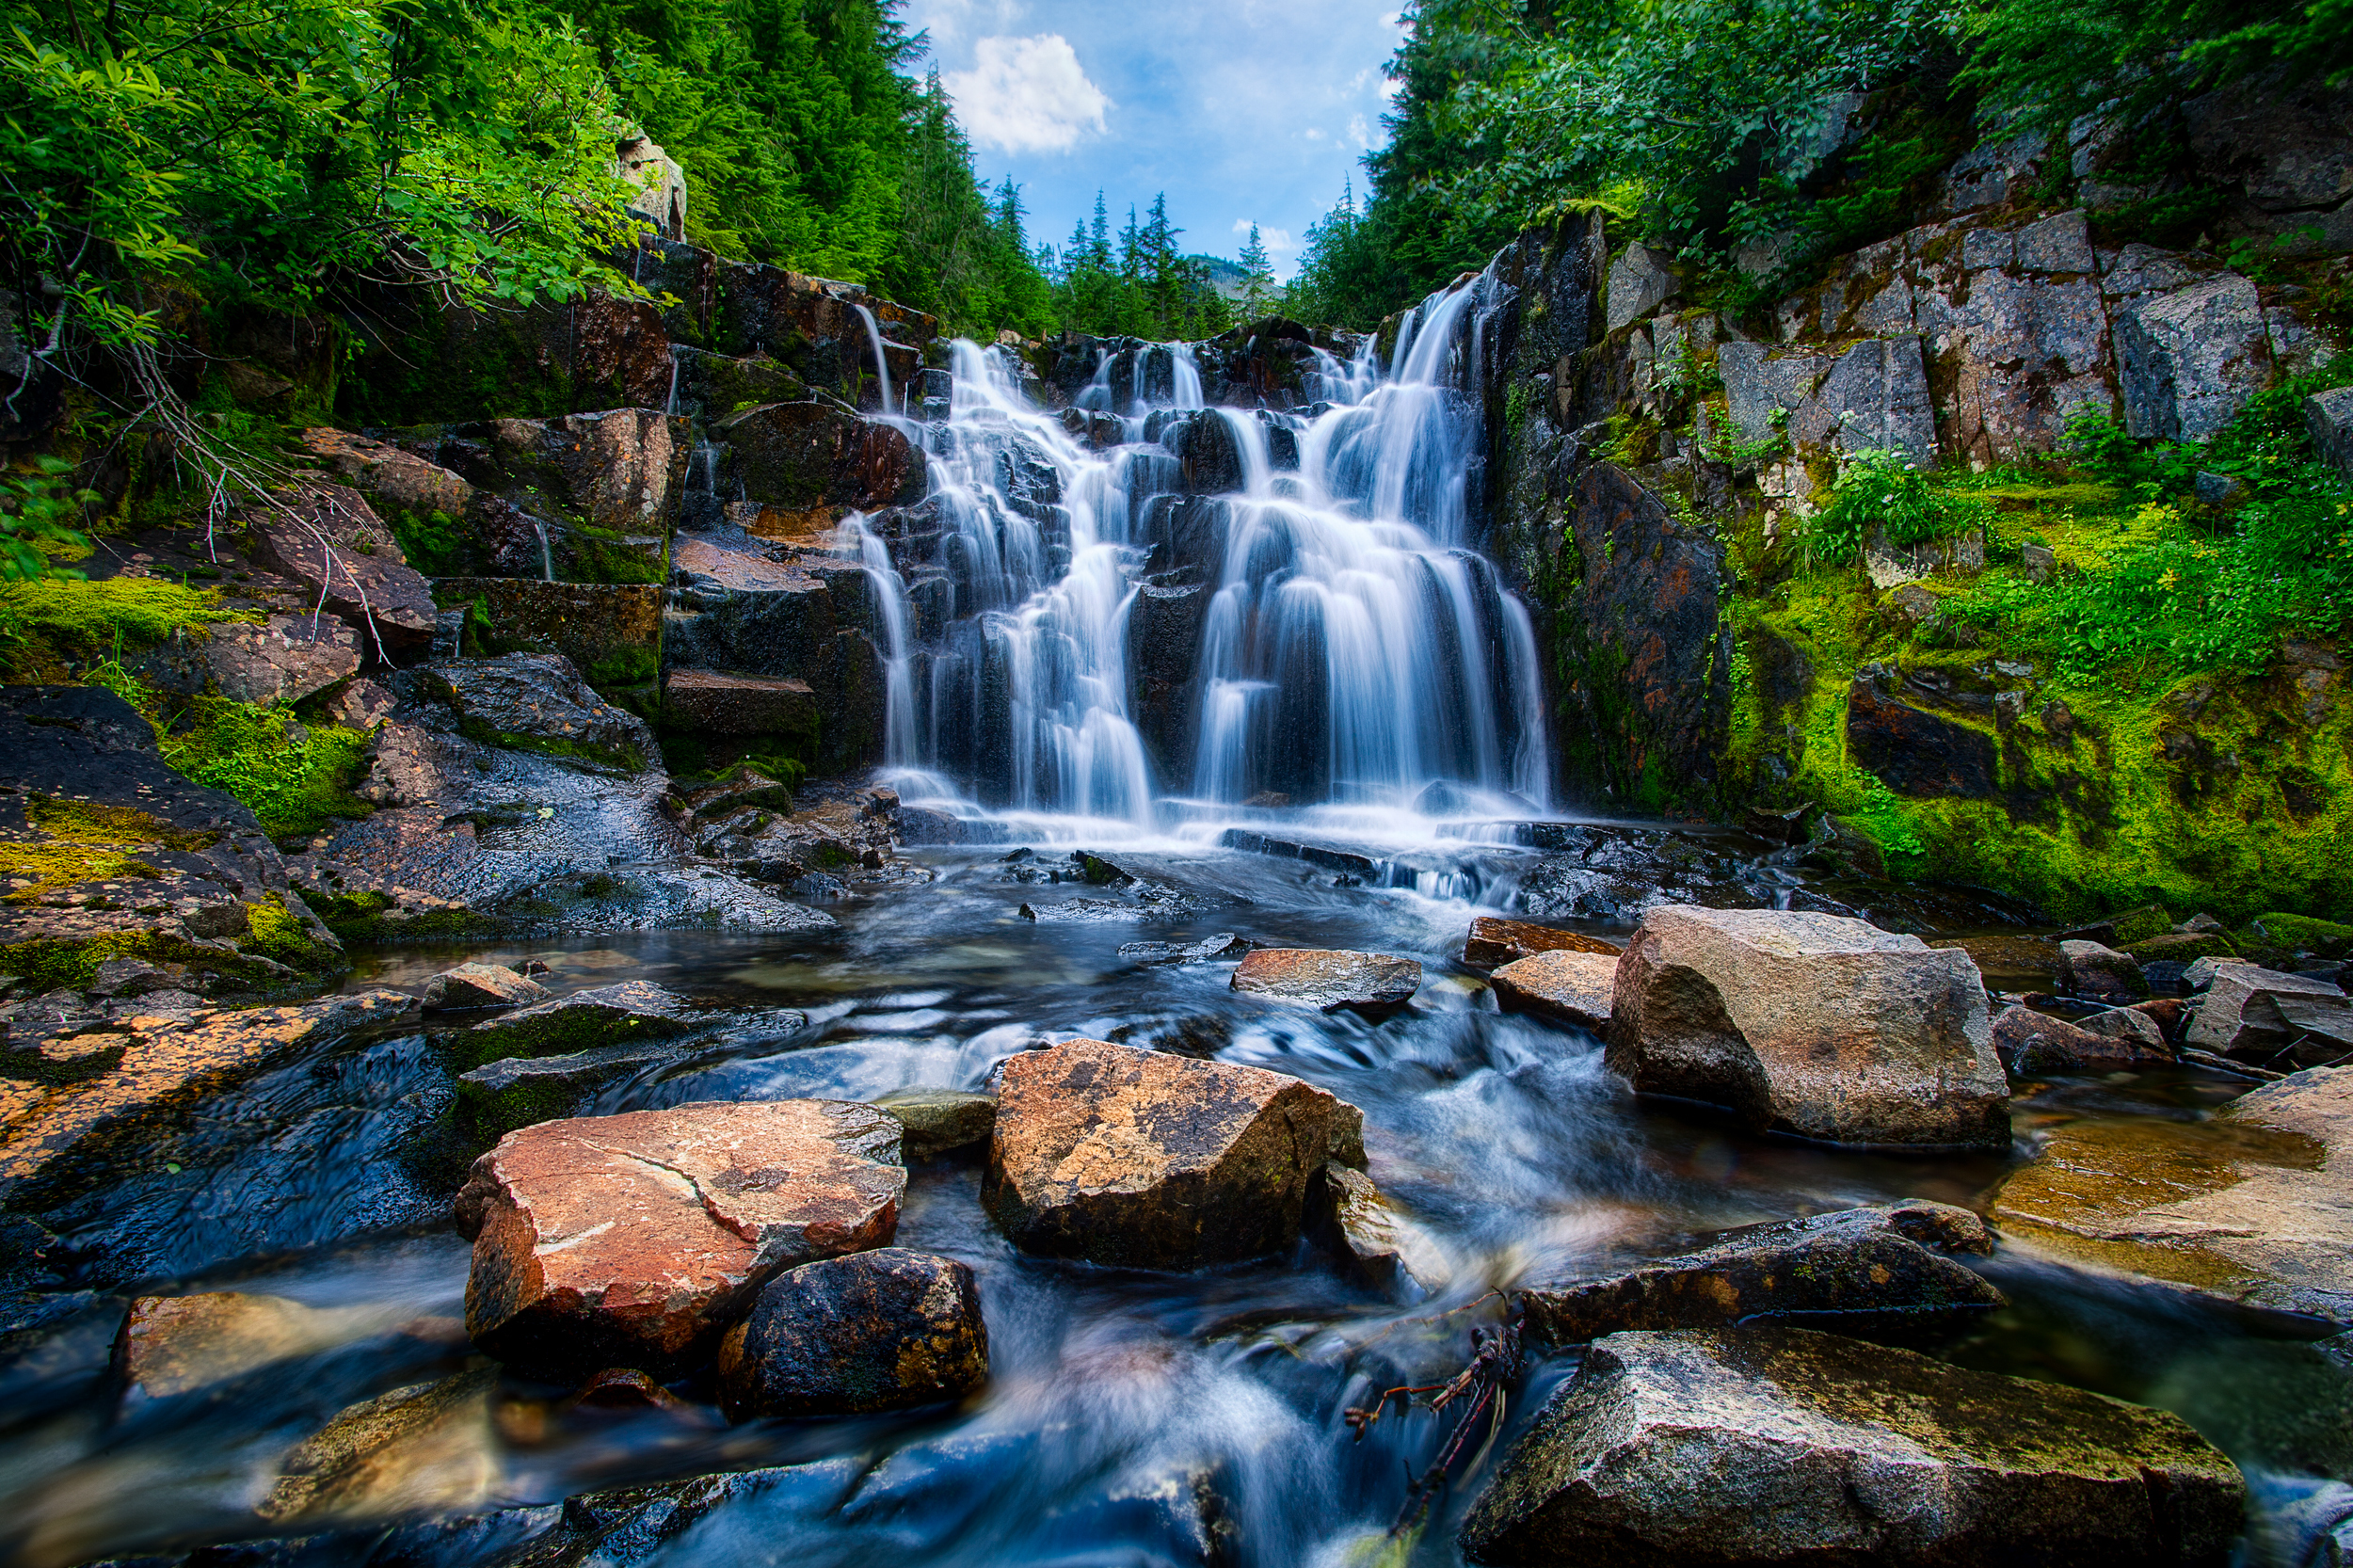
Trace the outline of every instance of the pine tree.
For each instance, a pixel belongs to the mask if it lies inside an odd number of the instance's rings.
[[[1240,260],[1243,275],[1241,304],[1245,317],[1254,321],[1266,312],[1272,301],[1273,280],[1271,266],[1258,226],[1254,222],[1251,226],[1247,242],[1241,251]]]

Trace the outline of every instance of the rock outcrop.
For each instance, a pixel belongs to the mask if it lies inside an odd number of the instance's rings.
[[[888,1243],[905,1186],[898,1124],[873,1108],[849,1102],[792,1100],[740,1104],[704,1103],[541,1124],[509,1134],[479,1160],[456,1202],[461,1227],[475,1238],[467,1297],[467,1328],[483,1350],[519,1366],[574,1375],[615,1365],[673,1374],[708,1351],[766,1278],[793,1265]]]
[[[1961,1369],[1910,1352],[1793,1327],[1618,1335],[1598,1340],[1505,1460],[1463,1528],[1464,1552],[1472,1561],[1541,1565],[1587,1563],[1607,1553],[1658,1564],[1860,1562],[1896,1565],[2035,1561],[2095,1564],[2222,1564],[2239,1529],[2246,1485],[2236,1467],[2177,1416],[2049,1384]]]
[[[1655,1260],[1624,1274],[1529,1288],[1519,1292],[1530,1333],[1556,1344],[1577,1343],[1619,1332],[1713,1328],[1760,1320],[1786,1322],[1901,1343],[1962,1328],[2006,1304],[1999,1290],[1951,1255],[1992,1253],[1993,1240],[1977,1215],[1951,1206],[1914,1200],[1898,1205],[1846,1210],[1740,1230],[1701,1251]]]
[[[984,1202],[1016,1245],[1030,1252],[1123,1266],[1177,1270],[1262,1256],[1297,1240],[1309,1182],[1329,1160],[1362,1166],[1361,1112],[1300,1080],[1258,1068],[1183,1058],[1096,1041],[1079,1040],[1013,1057],[1003,1065],[997,1089],[998,1112],[983,1189]]]
[[[1730,1106],[1754,1126],[1833,1143],[1915,1146],[2003,1146],[2009,1142],[2008,1084],[1993,1052],[1985,994],[1975,965],[1959,950],[1940,949],[1842,917],[1766,910],[1707,910],[1668,905],[1645,916],[1618,968],[1608,1061],[1640,1091]]]
[[[1286,949],[1259,949],[1244,954],[1230,982],[1232,990],[1311,1005],[1327,1012],[1344,1009],[1381,1011],[1404,1006],[1420,987],[1423,973],[1419,962],[1390,955],[1342,951]]]
[[[2256,1089],[2202,1124],[2154,1120],[2087,1120],[2066,1123],[2048,1132],[2034,1162],[2012,1174],[1994,1195],[1993,1215],[2011,1242],[2104,1270],[2155,1278],[2230,1301],[2353,1324],[2353,1068],[2313,1068]]]
[[[1993,1046],[2008,1070],[2018,1078],[2042,1074],[2084,1075],[2139,1070],[2170,1064],[2173,1054],[2163,1048],[2161,1035],[2155,1043],[2125,1028],[2093,1031],[2020,1005],[2006,1007],[1993,1021]],[[2142,1017],[2150,1033],[2157,1033],[2154,1024]]]
[[[718,1368],[730,1406],[743,1414],[789,1416],[865,1414],[963,1399],[984,1384],[988,1374],[988,1337],[972,1271],[963,1263],[897,1248],[886,1248],[800,1265],[764,1285],[748,1317],[726,1335]]]

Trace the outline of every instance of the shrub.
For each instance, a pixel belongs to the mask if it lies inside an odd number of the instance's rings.
[[[1828,506],[1797,525],[1795,542],[1810,566],[1841,565],[1859,559],[1866,536],[1876,526],[1893,545],[1912,545],[1956,535],[1990,522],[1993,509],[1983,497],[1951,489],[1933,471],[1898,452],[1868,451],[1854,455],[1842,468]]]

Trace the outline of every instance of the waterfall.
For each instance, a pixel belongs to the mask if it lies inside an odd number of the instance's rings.
[[[553,574],[550,536],[543,520],[535,516],[533,521],[542,559],[543,581],[552,583],[555,579]]]
[[[853,307],[863,322],[874,358],[879,379],[880,411],[887,417],[899,412],[893,406],[892,388],[882,339],[877,321],[871,309],[863,304],[857,304]]]
[[[932,770],[995,807],[1156,825],[1169,814],[1261,798],[1406,807],[1436,780],[1546,803],[1550,756],[1532,622],[1487,560],[1470,549],[1470,476],[1484,442],[1475,388],[1481,312],[1495,290],[1486,278],[1433,296],[1408,312],[1385,366],[1368,341],[1346,359],[1321,349],[1303,370],[1305,413],[1206,407],[1195,344],[1099,345],[1075,408],[1120,415],[1126,440],[1105,451],[1085,443],[1093,425],[1038,408],[1005,350],[955,343],[948,419],[920,429],[932,492],[903,526],[855,529],[860,558],[877,585],[889,680],[889,759],[894,767]],[[1187,475],[1213,472],[1221,461],[1240,482],[1224,494],[1187,493]]]
[[[666,416],[674,416],[677,412],[677,402],[681,362],[679,344],[672,344],[671,349],[672,365],[664,411]]]

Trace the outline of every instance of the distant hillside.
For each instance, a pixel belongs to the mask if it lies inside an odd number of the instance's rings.
[[[1186,260],[1207,266],[1209,282],[1219,296],[1228,300],[1238,300],[1243,296],[1245,274],[1240,264],[1233,260],[1205,255],[1194,255]]]

